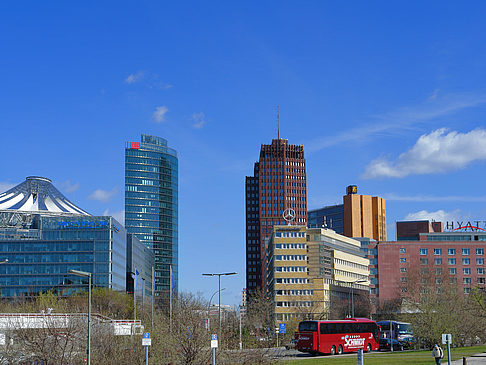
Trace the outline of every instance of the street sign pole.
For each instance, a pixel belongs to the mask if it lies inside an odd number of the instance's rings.
[[[451,365],[451,359],[450,346],[452,342],[452,335],[450,334],[442,334],[442,344],[446,344],[447,346],[447,352],[448,352],[447,356],[448,360],[448,365]]]
[[[146,365],[149,365],[148,354],[148,349],[150,345],[151,347],[151,340],[150,333],[144,333],[142,341],[142,346],[146,347],[145,348],[146,360]]]
[[[148,354],[148,346],[145,346],[146,350],[146,365],[149,365]]]
[[[216,348],[218,347],[218,343],[217,334],[212,334],[211,340],[212,356],[212,365],[216,365]]]

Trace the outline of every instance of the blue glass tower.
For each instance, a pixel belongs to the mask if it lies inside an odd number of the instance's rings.
[[[178,285],[178,163],[177,152],[173,149],[169,148],[166,140],[158,137],[142,134],[140,142],[127,142],[125,150],[125,224],[127,232],[133,234],[144,244],[153,250],[155,258],[155,296],[161,298],[168,298],[171,287],[170,268],[172,267],[176,292]]]

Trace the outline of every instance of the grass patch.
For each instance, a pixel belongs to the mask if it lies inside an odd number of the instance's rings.
[[[434,364],[431,350],[429,351],[421,350],[423,351],[389,352],[373,352],[368,354],[364,354],[364,365],[388,365],[392,364],[409,365],[427,365]],[[305,358],[280,362],[282,365],[297,365],[301,364],[306,365],[322,364],[339,365],[355,365],[356,361],[357,355],[347,356],[330,358],[326,357],[316,358]],[[471,347],[451,348],[451,360],[455,360],[470,356],[482,352],[486,352],[486,346],[475,346]],[[443,363],[447,364],[447,352],[445,348]]]

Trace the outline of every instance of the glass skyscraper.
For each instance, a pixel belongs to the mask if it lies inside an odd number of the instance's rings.
[[[125,150],[125,225],[128,233],[132,233],[144,244],[153,250],[155,258],[155,296],[167,298],[171,287],[170,268],[172,268],[175,284],[174,290],[177,291],[178,285],[178,161],[177,152],[173,149],[169,148],[166,140],[159,137],[141,134],[141,142],[127,142]]]

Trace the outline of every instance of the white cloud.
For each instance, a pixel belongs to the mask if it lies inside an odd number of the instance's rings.
[[[158,123],[160,123],[165,121],[165,114],[170,110],[165,106],[158,106],[160,107],[156,107],[156,109],[152,116],[153,119]]]
[[[462,168],[474,161],[486,159],[486,130],[482,129],[478,129],[465,133],[461,133],[454,131],[448,132],[443,128],[424,135],[420,136],[415,145],[409,150],[403,153],[394,161],[390,161],[385,158],[379,158],[370,162],[363,175],[364,178],[370,178],[389,177],[402,178],[409,175],[418,174],[422,174],[441,173]]]
[[[413,213],[409,213],[404,220],[407,221],[425,220],[443,222],[450,221],[454,221],[460,218],[460,210],[456,210],[448,212],[442,210],[438,210],[434,212],[429,212],[425,210],[423,210]]]
[[[192,120],[194,121],[193,128],[200,129],[205,125],[205,114],[202,112],[198,113],[193,113],[192,116]]]
[[[0,193],[2,193],[12,188],[17,185],[9,182],[4,181],[0,181]]]
[[[67,192],[65,193],[70,193],[75,191],[79,189],[80,185],[80,183],[79,182],[73,183],[72,184],[70,180],[65,180],[67,181],[61,182],[58,184],[61,190]]]
[[[362,127],[354,128],[348,128],[344,131],[335,135],[331,135],[306,142],[306,150],[311,153],[333,146],[352,141],[361,141],[366,140],[375,135],[379,134],[390,133],[411,128],[415,125],[468,108],[477,106],[486,103],[486,95],[478,95],[464,94],[448,95],[441,97],[438,96],[438,89],[425,102],[417,106],[400,108],[394,111],[379,115],[375,115],[374,118],[378,122],[363,125]]]
[[[142,71],[138,71],[137,73],[131,74],[123,81],[128,84],[132,84],[137,82],[143,79],[145,73]]]
[[[109,191],[101,189],[96,189],[88,198],[91,200],[97,200],[103,202],[108,202],[117,194],[117,190],[116,187]]]
[[[125,210],[110,212],[109,209],[105,209],[104,213],[103,211],[103,216],[111,216],[124,226],[125,224]]]

